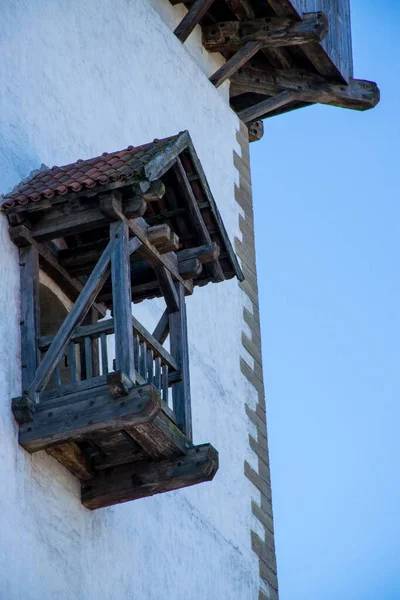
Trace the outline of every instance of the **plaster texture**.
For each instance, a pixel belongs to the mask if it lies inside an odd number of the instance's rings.
[[[111,598],[142,600],[252,600],[258,597],[259,583],[258,560],[251,548],[250,531],[258,526],[251,511],[251,497],[259,503],[259,492],[243,474],[243,460],[256,464],[247,439],[252,429],[244,409],[245,402],[255,405],[257,394],[240,372],[242,317],[245,296],[235,280],[199,289],[187,301],[190,348],[194,442],[210,442],[220,451],[220,468],[213,482],[174,492],[92,512],[81,506],[78,481],[45,452],[29,456],[17,443],[17,426],[11,414],[11,398],[20,394],[19,283],[18,252],[9,239],[6,219],[0,217],[0,304],[3,312],[0,321],[0,600],[107,600]],[[233,150],[239,151],[237,140],[238,120],[227,104],[225,90],[216,91],[207,78],[221,64],[219,55],[206,55],[196,30],[185,47],[170,32],[184,10],[171,7],[167,0],[87,0],[83,3],[76,0],[4,0],[0,25],[0,163],[0,193],[5,193],[41,164],[62,164],[167,136],[188,128],[231,239],[241,236],[238,225],[240,209],[234,199],[234,185],[238,176],[233,164]],[[160,301],[134,306],[134,313],[150,328],[161,309]]]

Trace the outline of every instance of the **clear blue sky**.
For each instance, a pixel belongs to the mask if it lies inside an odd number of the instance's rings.
[[[362,113],[321,106],[309,108],[265,121],[265,137],[252,146],[252,158],[264,364],[265,372],[277,550],[281,600],[400,600],[400,294],[399,271],[400,247],[400,216],[399,169],[400,118],[399,43],[400,7],[399,0],[352,0],[352,12],[355,77],[378,81],[382,95],[381,104],[374,110]]]

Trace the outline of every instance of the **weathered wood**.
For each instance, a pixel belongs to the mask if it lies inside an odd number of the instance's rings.
[[[210,444],[200,445],[189,450],[185,456],[157,462],[142,462],[119,466],[109,470],[98,472],[96,477],[82,485],[82,503],[91,510],[186,487],[199,483],[212,480],[218,469],[218,453]]]
[[[241,49],[236,52],[233,56],[210,77],[210,82],[217,88],[221,85],[251,59],[256,53],[260,51],[263,46],[263,43],[259,41],[247,41]]]
[[[252,142],[258,141],[263,137],[264,133],[264,125],[262,120],[254,120],[256,121],[252,121],[247,124],[248,128],[248,132],[249,140],[250,144]]]
[[[97,455],[93,456],[93,467],[97,470],[102,470],[114,466],[133,462],[139,460],[146,460],[146,454],[126,431],[122,430],[108,435],[100,434],[99,435],[93,434],[90,442],[94,442],[100,451]]]
[[[176,291],[174,282],[169,271],[167,271],[164,267],[155,268],[156,275],[159,285],[162,292],[169,312],[176,312],[179,308],[179,299]],[[182,275],[179,267],[179,274]]]
[[[10,229],[10,236],[17,245],[21,247],[32,246],[39,254],[44,259],[41,262],[41,267],[54,281],[60,285],[64,292],[68,295],[70,299],[75,300],[84,287],[83,283],[78,279],[70,276],[63,266],[59,262],[57,258],[49,248],[45,244],[37,242],[33,237],[29,229],[24,225],[20,225]],[[106,308],[100,304],[95,303],[95,307],[103,316],[106,312]]]
[[[164,343],[169,333],[169,314],[167,309],[166,309],[160,319],[157,325],[152,334],[155,340],[162,344]]]
[[[107,342],[107,338],[106,334],[102,332],[100,335],[101,351],[101,357],[102,371],[103,375],[108,373],[108,353]]]
[[[185,279],[192,279],[198,276],[202,272],[203,266],[201,262],[197,258],[193,258],[188,260],[180,262],[179,265],[179,272],[181,276]]]
[[[37,403],[33,401],[27,396],[20,396],[12,399],[12,410],[15,420],[20,424],[32,422],[37,408]]]
[[[107,384],[110,392],[113,397],[118,399],[122,396],[128,396],[130,391],[134,386],[133,382],[124,372],[120,371],[115,371],[107,374]]]
[[[174,233],[166,223],[158,225],[149,227],[147,231],[148,240],[154,245],[161,254],[178,250],[179,246],[179,240],[178,236]]]
[[[70,207],[66,203],[60,206],[55,206],[52,210],[45,214],[36,222],[32,226],[31,232],[33,237],[40,241],[48,240],[102,227],[106,226],[110,222],[110,218],[100,210],[98,200],[93,199],[86,202],[82,201],[77,207]],[[142,216],[146,209],[146,205],[141,198],[134,198],[131,202],[127,201],[123,202],[122,208],[127,219],[133,219]]]
[[[145,385],[131,389],[128,395],[117,401],[111,394],[107,385],[77,392],[64,397],[62,402],[55,404],[50,408],[44,404],[40,404],[32,422],[20,425],[19,442],[23,448],[32,453],[60,443],[72,441],[79,441],[90,438],[92,432],[112,432],[152,420],[161,409],[161,401],[159,393],[153,386]]]
[[[36,248],[31,246],[27,246],[19,249],[20,279],[20,296],[21,300],[20,311],[21,351],[22,383],[22,388],[25,393],[35,376],[36,370],[38,364],[39,356],[37,345],[37,340],[40,334],[39,290],[39,267],[38,252]]]
[[[284,91],[294,91],[298,99],[306,102],[326,104],[346,108],[360,110],[367,110],[374,107],[379,102],[380,96],[379,89],[375,83],[361,80],[350,80],[349,85],[334,83],[318,75],[300,69],[278,70],[266,69],[259,66],[248,65],[234,75],[232,81],[232,91],[234,95],[239,93],[250,92],[274,96]]]
[[[121,371],[133,381],[134,379],[134,355],[132,321],[131,298],[131,280],[129,256],[129,228],[127,222],[117,222],[110,225],[110,238],[118,238],[111,255],[111,270],[113,302],[113,313],[115,333],[115,348],[116,370]]]
[[[180,23],[176,28],[174,32],[177,37],[182,43],[185,42],[196,26],[207,12],[214,2],[214,0],[195,0],[188,12]]]
[[[156,355],[160,356],[163,361],[173,370],[178,370],[179,368],[177,363],[174,357],[161,345],[136,318],[132,315],[132,322],[134,330],[139,336],[143,340],[152,348]]]
[[[306,44],[315,41],[320,42],[328,33],[328,20],[322,12],[303,14],[303,20],[299,21],[288,18],[281,19],[275,18],[256,19],[249,21],[236,21],[214,24],[203,28],[203,44],[208,51],[224,52],[229,51],[237,51],[250,42],[260,42],[262,47],[279,47]]]
[[[127,427],[126,430],[129,434],[145,451],[150,456],[155,460],[185,454],[192,445],[191,441],[188,439],[176,425],[176,417],[164,402],[162,402],[162,409],[151,422],[140,424],[133,427]]]
[[[77,343],[84,340],[85,337],[96,337],[103,333],[106,334],[110,334],[114,333],[114,319],[110,318],[111,319],[102,320],[93,324],[77,327],[72,336],[71,335],[71,340]],[[56,336],[52,335],[48,335],[46,336],[41,336],[38,341],[38,346],[41,351],[47,350],[54,340]]]
[[[192,224],[201,241],[209,245],[212,243],[210,234],[203,219],[195,196],[192,188],[191,183],[188,179],[186,172],[179,157],[177,157],[176,164],[174,168],[175,174],[180,185],[190,214],[192,219]],[[218,260],[211,264],[211,268],[216,282],[217,281],[223,281],[225,278],[221,267]]]
[[[111,255],[118,240],[117,236],[118,230],[116,230],[108,245],[91,274],[73,307],[67,316],[54,339],[52,344],[39,366],[34,379],[29,386],[27,393],[29,397],[43,390],[48,382],[54,369],[62,357],[65,349],[71,338],[75,328],[82,322],[109,274],[109,266]]]
[[[239,112],[238,117],[245,123],[252,121],[257,118],[262,117],[273,111],[289,104],[297,99],[297,96],[295,92],[285,91],[276,96],[260,102],[250,107]]]
[[[76,443],[72,442],[47,448],[47,453],[52,456],[74,475],[82,480],[89,480],[93,478],[95,474],[91,466],[90,461],[86,455],[82,451]]]
[[[177,283],[177,290],[179,297],[180,310],[169,315],[170,347],[172,356],[174,357],[181,372],[182,381],[172,386],[173,408],[179,425],[188,438],[192,439],[192,426],[191,405],[190,386],[189,363],[189,354],[187,330],[187,322],[185,300],[184,287]]]
[[[216,260],[217,260],[220,254],[220,248],[215,242],[210,244],[206,244],[198,247],[182,250],[177,253],[178,263],[193,259],[197,259],[203,264],[214,262]]]

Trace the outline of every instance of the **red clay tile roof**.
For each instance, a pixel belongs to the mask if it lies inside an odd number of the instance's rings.
[[[16,205],[24,205],[29,203],[64,195],[70,192],[79,192],[85,188],[93,188],[97,186],[103,186],[116,181],[124,181],[141,174],[145,165],[161,150],[171,141],[175,140],[179,136],[174,136],[136,147],[130,146],[124,150],[110,153],[105,152],[100,156],[86,160],[79,160],[63,167],[54,166],[50,169],[40,171],[27,181],[22,182],[19,186],[10,193],[4,196],[2,204],[2,209],[9,209]]]

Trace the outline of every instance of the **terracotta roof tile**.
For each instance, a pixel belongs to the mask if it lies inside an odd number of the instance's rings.
[[[130,146],[123,150],[110,153],[105,152],[100,156],[85,160],[79,159],[75,162],[61,167],[55,166],[49,169],[38,172],[29,179],[24,181],[10,193],[3,197],[2,208],[6,210],[16,205],[23,205],[33,202],[64,195],[70,192],[79,192],[87,188],[93,188],[97,186],[103,186],[116,181],[124,181],[141,174],[145,165],[161,150],[169,143],[179,136],[174,136],[160,140],[155,140],[151,143],[136,147]]]

